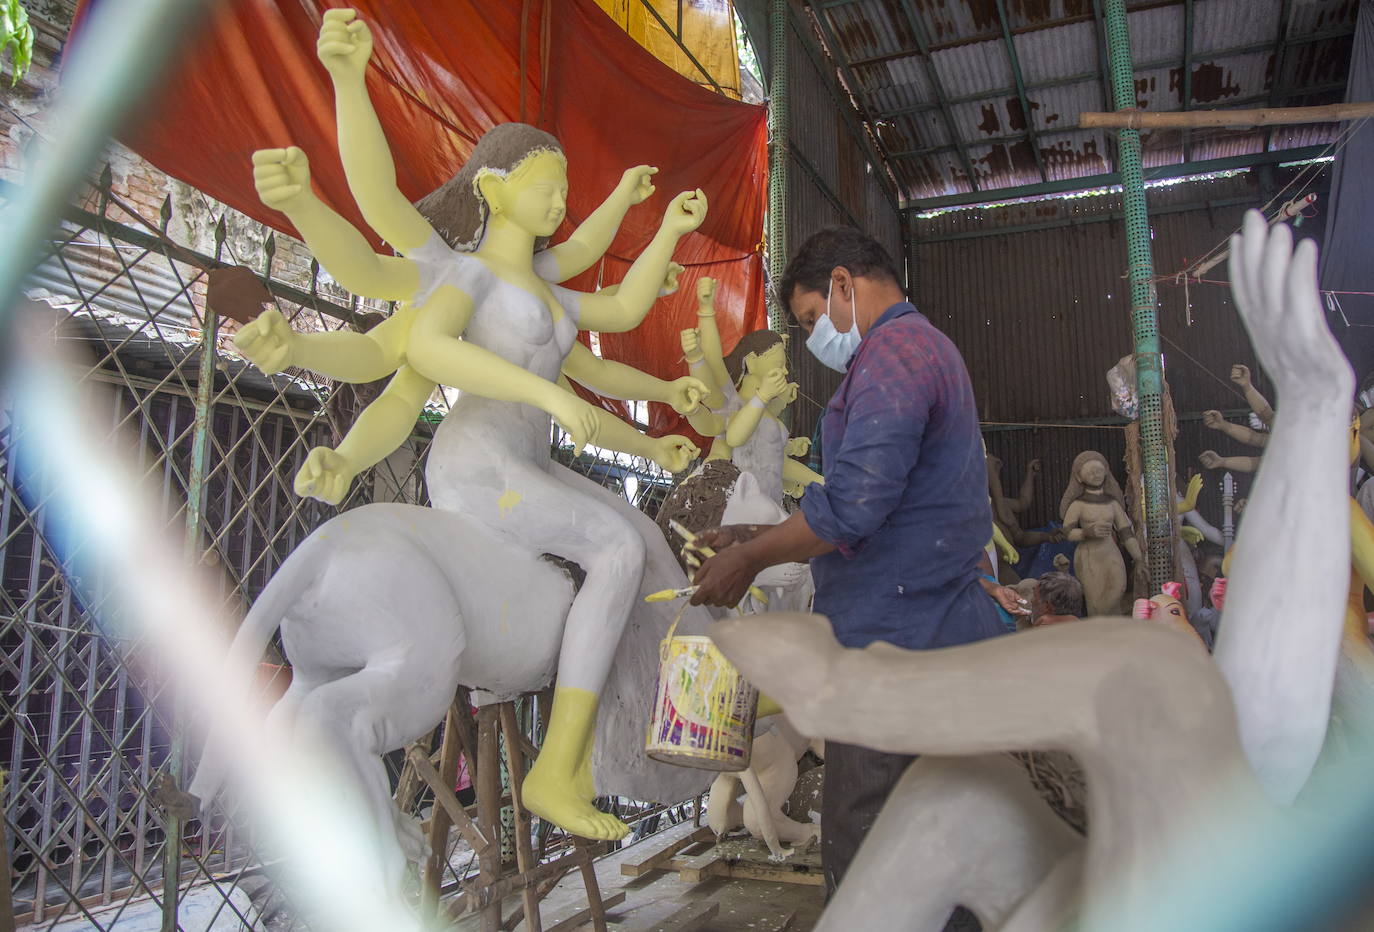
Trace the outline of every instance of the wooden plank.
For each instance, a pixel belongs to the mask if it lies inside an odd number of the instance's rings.
[[[684,866],[680,869],[679,874],[681,880],[689,883],[699,883],[710,877],[727,875],[729,867],[718,847],[713,847],[700,854],[686,859]]]
[[[442,859],[446,846],[446,837],[450,821],[470,844],[477,855],[482,855],[493,842],[472,821],[438,771],[433,768],[423,751],[413,748],[409,760],[422,780],[428,784],[440,808],[435,814],[431,826],[439,825],[441,811],[444,819],[442,833],[431,832],[431,843],[435,845],[434,852]]]
[[[455,705],[451,703],[446,718],[446,725],[441,747],[439,769],[435,770],[426,751],[414,746],[407,752],[407,761],[421,779],[428,783],[438,802],[442,802],[446,796],[452,796],[458,770],[460,749],[453,739],[451,724],[455,717]],[[425,862],[422,877],[421,900],[421,915],[430,919],[436,915],[443,870],[446,864],[446,851],[451,816],[447,808],[441,805],[436,808],[430,821],[428,835],[430,853]]]
[[[702,827],[696,831],[681,837],[668,844],[635,859],[622,862],[620,869],[623,876],[636,877],[657,870],[667,869],[666,865],[682,850],[696,843],[709,841],[714,838],[714,832],[708,827]]]
[[[1080,112],[1079,128],[1105,128],[1144,129],[1217,127],[1240,128],[1270,125],[1287,125],[1360,120],[1374,116],[1374,103],[1351,103],[1312,107],[1158,112],[1146,112],[1132,109],[1105,113]]]
[[[798,885],[824,886],[824,876],[820,871],[790,869],[784,865],[772,866],[765,866],[755,863],[723,863],[724,867],[723,875],[733,879],[744,879],[778,883],[786,883]]]
[[[592,907],[588,907],[550,927],[546,932],[569,932],[580,927],[590,921],[592,917]],[[626,900],[626,894],[621,892],[599,902],[603,913],[608,910],[620,905]]]
[[[480,828],[493,841],[479,857],[480,869],[479,877],[483,886],[494,887],[501,878],[500,823],[500,799],[502,795],[497,720],[497,710],[487,705],[479,710],[477,731],[478,759],[476,786]],[[499,932],[501,921],[501,896],[493,896],[491,900],[481,908],[480,932]]]
[[[524,755],[519,739],[520,734],[513,703],[504,702],[499,705],[500,724],[504,735],[513,808],[517,863],[519,871],[524,874],[536,866],[531,844],[529,815],[523,804],[522,787],[525,774]],[[542,919],[539,906],[540,898],[536,884],[527,884],[522,891],[522,899],[528,932],[542,932]]]
[[[657,926],[656,932],[693,932],[715,917],[719,910],[719,903],[715,901],[708,901],[694,904],[685,908],[672,916],[664,923]]]

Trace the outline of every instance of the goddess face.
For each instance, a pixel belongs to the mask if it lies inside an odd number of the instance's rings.
[[[517,165],[510,175],[488,189],[489,206],[495,216],[503,217],[538,238],[551,236],[558,228],[566,214],[568,186],[566,162],[561,154],[550,151],[542,151],[530,156]]]
[[[786,354],[784,344],[780,341],[771,346],[761,354],[750,354],[745,358],[744,363],[747,372],[756,377],[761,377],[776,369],[782,369],[786,374]]]
[[[1081,466],[1079,472],[1079,478],[1083,485],[1092,488],[1099,488],[1104,484],[1106,477],[1106,467],[1099,459],[1090,459]]]

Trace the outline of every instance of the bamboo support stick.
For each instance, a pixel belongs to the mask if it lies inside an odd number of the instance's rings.
[[[1150,129],[1187,129],[1212,127],[1241,128],[1271,125],[1288,125],[1359,120],[1374,117],[1374,101],[1311,107],[1157,112],[1129,109],[1113,112],[1080,112],[1079,128]]]

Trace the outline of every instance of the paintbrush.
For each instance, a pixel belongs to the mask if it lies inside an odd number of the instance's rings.
[[[716,556],[714,549],[706,546],[696,544],[696,535],[675,520],[669,518],[669,525],[672,531],[678,535],[688,545],[692,546],[708,558]],[[763,605],[767,605],[769,601],[763,591],[756,586],[750,585],[748,592]]]

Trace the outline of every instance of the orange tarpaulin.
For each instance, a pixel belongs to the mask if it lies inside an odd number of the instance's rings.
[[[706,224],[680,244],[675,259],[688,267],[678,294],[660,301],[640,329],[602,337],[603,353],[666,379],[685,374],[677,333],[695,322],[695,280],[703,274],[720,279],[718,322],[727,349],[745,332],[766,326],[760,246],[766,194],[766,118],[764,108],[726,99],[673,72],[619,29],[591,0],[561,0],[544,15],[543,0],[480,2],[476,0],[357,0],[353,5],[372,28],[376,46],[367,84],[394,153],[401,191],[416,200],[456,172],[478,137],[494,124],[521,119],[541,126],[560,138],[568,154],[570,179],[568,222],[560,238],[604,200],[626,167],[643,162],[660,166],[655,197],[631,210],[603,264],[570,283],[580,289],[617,282],[654,233],[669,200],[680,190],[701,187],[711,202]],[[309,155],[316,189],[324,200],[365,230],[338,163],[330,80],[313,51],[325,4],[309,0],[224,0],[124,141],[153,165],[262,222],[296,236],[283,216],[260,205],[252,186],[250,155],[256,148],[298,145]],[[654,404],[650,424],[655,435],[687,429],[673,411]]]

